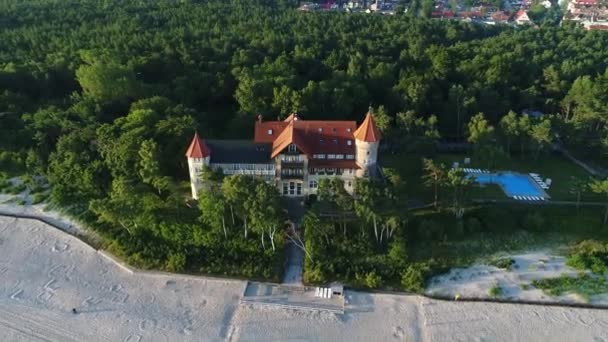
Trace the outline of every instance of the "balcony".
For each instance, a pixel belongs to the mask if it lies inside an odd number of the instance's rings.
[[[302,160],[298,160],[288,161],[284,160],[282,161],[281,162],[281,168],[284,169],[282,168],[302,169],[304,166],[304,161]]]
[[[255,176],[274,176],[275,174],[275,170],[249,170],[242,169],[238,170],[223,170],[224,175],[235,175],[237,174]]]

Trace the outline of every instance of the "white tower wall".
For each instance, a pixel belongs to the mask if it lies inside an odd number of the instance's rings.
[[[356,148],[356,160],[357,164],[361,169],[357,171],[357,177],[362,177],[366,175],[371,167],[373,167],[377,162],[379,142],[367,142],[359,140],[355,140]]]
[[[193,199],[198,199],[198,192],[202,185],[202,180],[201,173],[203,169],[203,166],[209,166],[210,156],[205,158],[188,158],[188,162],[190,179],[192,194]]]

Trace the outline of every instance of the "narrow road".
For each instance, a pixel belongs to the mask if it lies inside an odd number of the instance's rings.
[[[283,284],[288,285],[295,285],[302,286],[302,278],[304,263],[304,251],[290,241],[288,241],[286,245],[286,262],[283,280]],[[304,213],[304,209],[301,203],[302,199],[298,198],[287,198],[286,200],[288,216],[293,228],[298,234],[302,234],[300,227],[300,223]]]

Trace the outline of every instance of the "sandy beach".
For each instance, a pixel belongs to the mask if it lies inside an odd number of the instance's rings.
[[[130,273],[74,237],[37,221],[0,217],[0,340],[7,341],[318,341],[455,341],[481,340],[502,341],[527,340],[558,340],[563,341],[608,340],[608,311],[525,305],[451,302],[437,301],[418,296],[388,295],[346,291],[346,314],[278,308],[239,303],[247,282],[241,281],[149,273]]]

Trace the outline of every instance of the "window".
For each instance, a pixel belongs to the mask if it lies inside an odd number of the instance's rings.
[[[347,184],[348,187],[351,187],[352,185],[352,181],[348,181]]]
[[[370,151],[367,151],[367,155],[369,156],[370,155]]]
[[[324,130],[322,128],[318,128],[318,132],[322,132]]]
[[[323,154],[316,154],[312,157],[315,159],[325,159],[325,155]]]
[[[336,155],[334,154],[328,154],[327,157],[329,159],[336,159]]]
[[[347,140],[347,144],[348,146],[352,146],[352,140]]]
[[[349,174],[351,174],[352,176],[353,172],[353,169],[347,169],[349,170]]]
[[[309,188],[315,189],[318,188],[318,182],[316,180],[312,180],[310,181],[309,182]]]
[[[273,134],[273,130],[272,129],[268,129],[267,133],[268,131],[268,135],[272,135]]]
[[[337,156],[336,154],[336,159],[344,159],[344,155],[340,154],[338,154]]]
[[[346,157],[346,159],[353,160],[355,156],[352,154],[348,154]]]
[[[296,193],[299,197],[302,193],[302,183],[297,183],[297,191]]]
[[[287,182],[283,182],[283,195],[288,195],[288,184]]]
[[[290,144],[288,147],[288,151],[293,153],[294,152],[298,151],[297,150],[296,145],[294,144]]]

